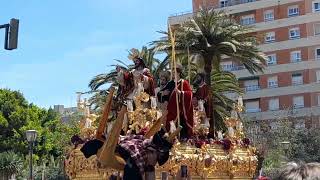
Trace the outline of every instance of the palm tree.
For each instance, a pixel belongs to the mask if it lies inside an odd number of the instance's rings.
[[[258,44],[257,38],[250,34],[251,27],[244,26],[240,25],[230,16],[221,11],[217,11],[205,9],[194,15],[193,19],[174,29],[176,53],[179,54],[186,54],[188,49],[192,56],[196,56],[204,63],[205,80],[208,85],[212,88],[214,93],[216,87],[212,83],[212,68],[219,73],[221,70],[220,63],[223,58],[229,58],[243,65],[251,73],[255,73],[263,70],[262,64],[264,64],[266,59],[257,46]],[[165,32],[159,32],[164,34],[165,37],[151,43],[155,51],[164,52],[170,52],[172,48],[169,33]],[[210,125],[211,132],[213,131],[214,117],[211,120]]]
[[[176,48],[177,54],[186,54],[187,48],[188,48],[192,56],[198,55],[204,64],[204,70],[206,74],[206,83],[210,85],[211,83],[210,79],[212,68],[220,71],[220,62],[225,56],[244,65],[247,70],[251,73],[262,72],[263,68],[262,66],[265,62],[266,58],[257,47],[258,43],[256,37],[248,33],[253,28],[251,27],[239,25],[231,16],[227,15],[221,11],[215,11],[206,9],[202,9],[198,14],[194,15],[193,19],[183,24],[174,30],[176,43]],[[159,33],[166,35],[159,40],[151,42],[152,47],[153,46],[154,51],[167,52],[171,51],[171,43],[169,33],[163,31]]]
[[[12,175],[14,175],[16,174],[21,170],[23,166],[23,162],[20,156],[11,151],[6,152],[0,153],[0,176],[4,179],[10,179]]]
[[[214,124],[217,129],[225,129],[223,121],[224,118],[230,116],[230,111],[233,107],[234,101],[230,99],[226,96],[225,92],[231,93],[242,94],[242,90],[239,86],[237,79],[234,74],[230,72],[213,70],[211,74],[212,89],[213,109],[213,113],[215,120]]]

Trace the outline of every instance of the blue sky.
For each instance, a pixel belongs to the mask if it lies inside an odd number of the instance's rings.
[[[139,48],[151,41],[157,39],[162,36],[155,31],[166,30],[167,18],[172,14],[192,9],[192,0],[186,0],[182,1],[174,0],[119,0],[115,1],[105,0],[56,0],[52,1],[30,0],[12,0],[1,2],[0,13],[0,24],[8,23],[10,18],[16,18],[20,19],[19,40],[19,46],[17,50],[6,52],[3,48],[4,29],[0,29],[0,88],[8,88],[21,91],[28,101],[47,108],[55,104],[62,104],[66,106],[71,106],[75,105],[77,91],[85,91],[89,90],[87,86],[89,81],[94,75],[108,71],[110,65],[114,63],[113,59],[119,59],[126,60],[128,50],[132,48]]]

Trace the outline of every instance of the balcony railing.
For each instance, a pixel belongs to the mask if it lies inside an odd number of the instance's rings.
[[[300,35],[292,35],[294,36],[290,36],[289,39],[293,40],[296,39],[300,39]]]
[[[231,6],[238,5],[238,4],[242,4],[247,3],[254,2],[257,0],[229,0],[225,3],[221,3],[220,6],[220,8]]]
[[[304,107],[304,105],[300,104],[301,105],[296,104],[292,107],[295,109],[305,108]]]
[[[246,25],[250,25],[255,24],[256,20],[255,22],[254,16],[253,18],[243,19],[240,20],[240,24],[246,26]]]
[[[246,109],[246,113],[250,113],[261,112],[261,109],[259,108],[253,108],[251,109]]]
[[[269,81],[268,86],[268,88],[277,88],[278,86],[278,82],[274,82],[270,83]]]
[[[293,80],[292,83],[292,85],[299,85],[303,84],[303,80]]]
[[[260,86],[258,85],[251,85],[249,86],[245,86],[245,90],[246,92],[251,91],[255,91],[260,90]]]
[[[236,71],[244,69],[246,67],[242,66],[233,65],[227,66],[223,65],[221,66],[222,70],[227,71]]]
[[[297,59],[292,59],[291,62],[294,63],[301,62],[303,60],[300,58],[295,58]]]

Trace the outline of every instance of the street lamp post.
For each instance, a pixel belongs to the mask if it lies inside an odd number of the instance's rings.
[[[29,180],[33,180],[33,172],[32,167],[33,169],[32,161],[33,149],[33,145],[37,137],[37,131],[35,130],[27,130],[26,132],[26,136],[27,140],[29,143],[29,154],[30,158],[29,165]]]
[[[285,155],[284,156],[284,157],[287,162],[288,158],[288,151],[290,147],[290,142],[288,141],[282,141],[284,142],[280,142],[280,145],[283,147]]]

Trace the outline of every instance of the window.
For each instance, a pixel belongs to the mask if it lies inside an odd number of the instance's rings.
[[[320,12],[320,1],[313,1],[313,12]]]
[[[221,62],[221,66],[224,71],[232,71],[235,67],[235,65],[231,62],[233,61],[224,61],[226,62]]]
[[[268,43],[276,41],[275,40],[275,32],[267,32],[265,35],[265,42]]]
[[[270,54],[272,55],[268,55],[267,58],[267,65],[273,65],[277,64],[277,58],[276,54]]]
[[[270,125],[271,130],[275,130],[279,127],[279,123],[277,122],[271,122]]]
[[[240,24],[245,25],[250,25],[255,23],[255,19],[253,13],[252,15],[242,16],[240,22]]]
[[[278,80],[277,76],[271,76],[273,77],[269,77],[268,80],[268,88],[273,88],[278,87]]]
[[[315,59],[320,60],[320,48],[316,48],[315,51]]]
[[[277,59],[276,54],[271,54],[273,55],[268,55],[267,58],[267,65],[273,65],[277,64]]]
[[[300,38],[300,29],[298,28],[291,28],[293,29],[289,29],[289,38],[291,39],[295,39]]]
[[[296,110],[296,108],[300,108],[304,107],[304,96],[295,96],[297,97],[293,97],[293,106]]]
[[[300,120],[296,122],[295,123],[294,125],[295,129],[301,129],[305,128],[305,121],[304,120]]]
[[[241,0],[241,4],[242,3],[255,2],[257,0]]]
[[[316,71],[316,80],[319,84],[320,82],[320,70]]]
[[[292,75],[292,85],[299,85],[303,84],[303,75],[300,73],[295,73],[293,74]]]
[[[317,36],[315,35],[320,35],[320,24],[318,23],[319,24],[314,24],[314,35]]]
[[[245,102],[246,113],[247,112],[259,112],[261,111],[259,107],[259,101],[247,101],[249,102]]]
[[[301,51],[294,51],[290,53],[291,62],[300,62],[301,60]]]
[[[228,0],[220,0],[220,7],[227,7],[228,5]]]
[[[297,16],[299,15],[299,8],[296,4],[296,6],[292,6],[288,7],[288,17]]]
[[[256,79],[254,80],[247,80],[244,82],[245,90],[248,91],[255,91],[260,89],[259,85],[259,81]]]
[[[270,99],[269,102],[269,110],[279,110],[279,98],[272,98],[274,99]]]
[[[274,10],[268,10],[264,12],[264,20],[267,21],[273,21],[274,19]]]

